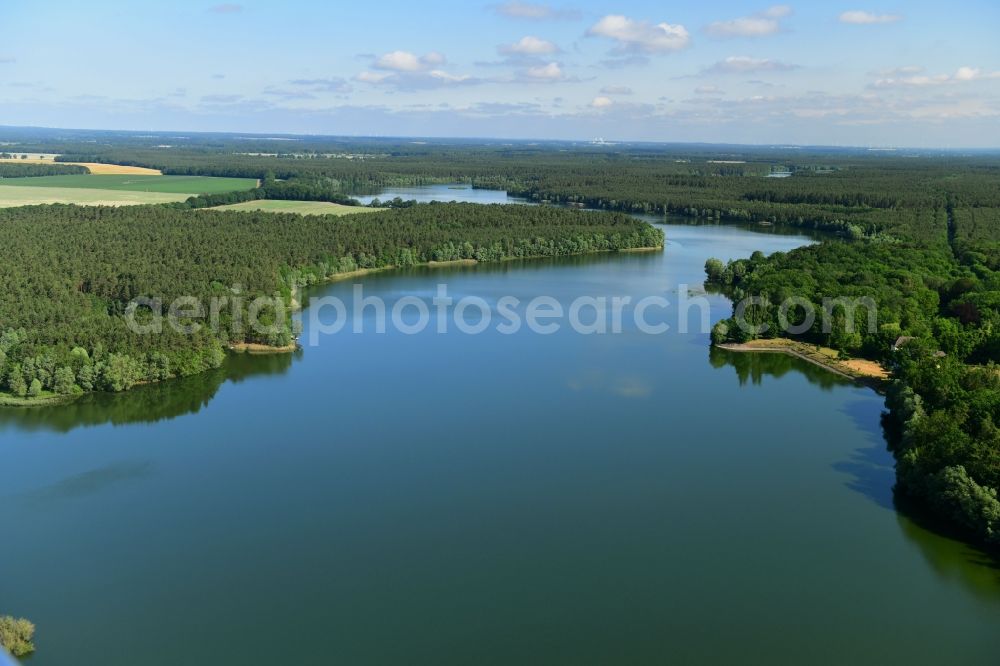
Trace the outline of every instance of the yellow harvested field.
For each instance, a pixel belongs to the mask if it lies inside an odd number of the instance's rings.
[[[59,164],[83,166],[88,168],[93,175],[162,175],[161,170],[142,167],[85,162],[55,162],[56,154],[29,154],[28,159],[12,158],[0,158],[0,163],[29,164]]]
[[[87,167],[93,175],[162,175],[161,170],[134,166],[124,166],[99,163],[67,162],[66,164],[72,164]]]
[[[12,207],[30,205],[61,203],[65,204],[119,206],[164,203],[184,201],[194,195],[185,193],[169,193],[80,188],[20,186],[4,186],[0,191],[0,207]]]

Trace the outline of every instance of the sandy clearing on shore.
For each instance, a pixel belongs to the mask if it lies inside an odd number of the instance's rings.
[[[846,376],[879,380],[889,379],[889,372],[877,362],[864,359],[838,359],[838,352],[832,349],[781,338],[758,339],[739,344],[718,345],[724,349],[742,352],[781,352],[794,355]]]
[[[861,375],[881,379],[888,379],[890,375],[888,371],[876,362],[863,359],[852,359],[848,360],[838,361],[841,365]]]

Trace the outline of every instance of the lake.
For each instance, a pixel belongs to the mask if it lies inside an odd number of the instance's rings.
[[[177,664],[730,664],[995,664],[1000,646],[1000,568],[980,552],[925,530],[893,508],[893,465],[881,435],[881,397],[790,357],[710,351],[707,332],[642,334],[626,319],[621,335],[581,335],[572,331],[464,334],[341,332],[291,356],[233,356],[221,371],[118,395],[89,396],[66,408],[0,412],[0,610],[30,617],[38,626],[38,652],[28,664],[172,665]],[[380,273],[364,278],[365,295],[430,298],[441,283],[455,299],[551,296],[564,305],[581,296],[677,297],[678,284],[701,285],[704,260],[791,249],[811,241],[808,237],[725,226],[665,225],[666,251]],[[350,300],[352,284],[333,282],[311,293]],[[726,298],[707,293],[713,321],[730,314]],[[649,310],[649,320],[679,321],[673,308]],[[303,341],[315,324],[305,311]]]
[[[349,195],[366,205],[370,204],[376,198],[382,201],[387,201],[398,197],[406,201],[415,200],[419,203],[427,203],[432,201],[447,202],[453,201],[485,204],[498,203],[527,203],[526,200],[510,196],[505,191],[499,190],[475,189],[469,184],[455,183],[405,187],[393,187],[382,190],[376,195],[368,194],[355,194]]]

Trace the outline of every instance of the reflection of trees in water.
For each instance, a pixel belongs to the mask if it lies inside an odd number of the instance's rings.
[[[98,393],[88,394],[69,404],[35,408],[12,408],[0,409],[0,429],[8,427],[24,430],[52,430],[65,433],[78,427],[106,424],[151,423],[197,412],[209,403],[225,381],[239,382],[251,377],[284,373],[290,368],[294,358],[301,356],[299,352],[295,354],[271,354],[265,355],[231,354],[221,368],[193,376],[137,387],[122,393]]]
[[[809,382],[827,390],[840,386],[851,385],[853,382],[816,365],[788,354],[772,352],[749,353],[731,351],[710,346],[710,363],[715,368],[722,368],[729,365],[735,369],[741,386],[746,385],[748,381],[755,385],[761,384],[765,375],[779,378],[793,371],[803,375]]]
[[[606,252],[564,256],[560,257],[548,257],[525,259],[513,259],[500,262],[485,262],[470,266],[425,267],[419,266],[406,270],[413,274],[427,275],[436,278],[451,274],[470,273],[474,272],[478,275],[493,274],[548,272],[554,269],[581,268],[592,266],[602,266],[616,265],[617,269],[625,265],[659,265],[662,261],[662,253],[655,252]]]
[[[918,545],[921,554],[934,572],[942,579],[957,582],[980,599],[994,603],[1000,608],[1000,559],[996,556],[977,549],[960,541],[938,533],[942,526],[925,523],[926,519],[913,512],[903,503],[897,502],[897,520],[903,534],[909,541]]]
[[[939,577],[961,585],[980,599],[1000,605],[1000,559],[948,535],[943,529],[893,493],[895,477],[891,456],[886,452],[881,426],[861,403],[849,403],[844,410],[867,435],[867,445],[856,450],[849,460],[833,465],[836,470],[850,475],[847,487],[863,494],[882,507],[893,510],[902,533],[906,540],[918,546],[920,553]],[[734,352],[712,347],[710,353],[710,362],[715,369],[731,366],[735,369],[740,385],[761,384],[764,376],[781,377],[790,372],[800,372],[810,382],[825,390],[853,383],[815,365],[786,354]]]

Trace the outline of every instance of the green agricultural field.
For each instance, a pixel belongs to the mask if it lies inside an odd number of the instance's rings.
[[[185,201],[191,194],[184,193],[143,192],[103,189],[90,189],[75,187],[63,187],[15,186],[4,183],[0,188],[0,208],[5,208],[43,204],[65,204],[118,206],[148,204],[158,204]]]
[[[292,213],[304,215],[344,215],[377,211],[383,209],[355,206],[346,206],[341,204],[325,202],[282,200],[257,200],[221,206],[211,208],[211,210],[260,211],[279,213]]]
[[[0,187],[11,187],[67,188],[97,190],[114,190],[118,191],[192,195],[219,193],[251,189],[257,186],[256,179],[194,176],[144,175],[67,175],[65,176],[45,176],[41,177],[0,179]],[[8,198],[0,190],[0,199]]]

